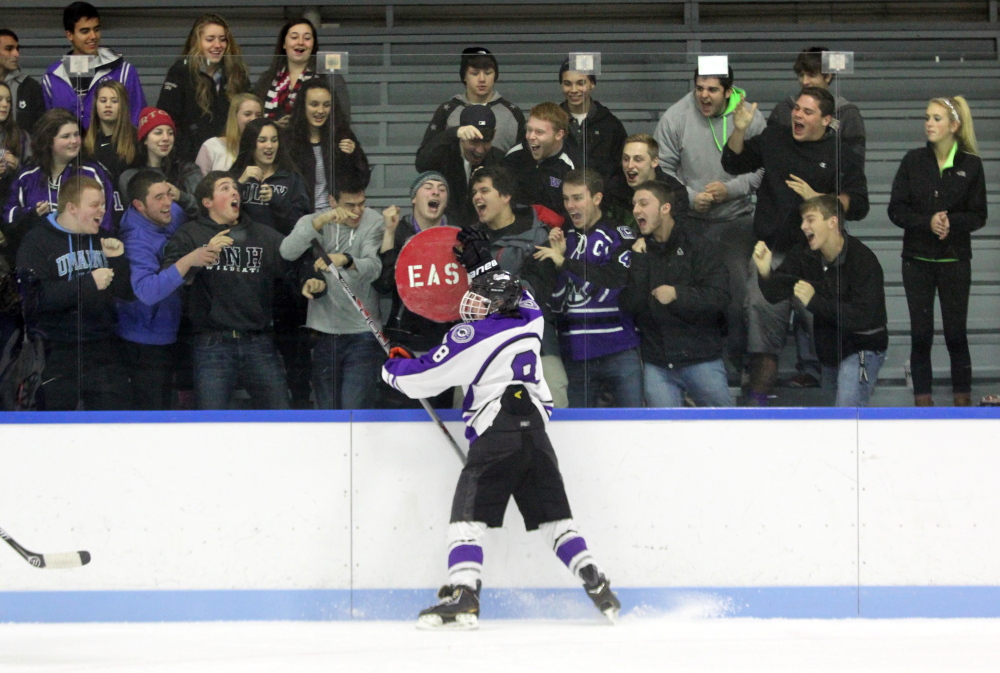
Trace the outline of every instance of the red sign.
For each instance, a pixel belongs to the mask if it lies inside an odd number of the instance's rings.
[[[457,244],[457,235],[459,228],[439,226],[422,231],[407,242],[401,250],[396,263],[395,276],[396,285],[404,305],[416,314],[437,322],[454,322],[459,320],[459,304],[469,285],[467,273],[455,257],[453,249]]]

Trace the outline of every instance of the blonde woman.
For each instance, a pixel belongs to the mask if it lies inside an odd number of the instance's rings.
[[[126,89],[122,84],[114,80],[107,80],[100,85],[95,97],[90,122],[83,144],[83,153],[85,158],[97,160],[108,171],[113,184],[117,184],[121,173],[136,160],[138,143],[137,132],[131,121],[131,114]]]
[[[983,227],[987,217],[987,202],[983,164],[979,157],[970,108],[962,96],[932,99],[927,106],[925,118],[926,147],[907,152],[894,180],[888,211],[891,221],[903,229],[902,274],[911,322],[911,367],[916,406],[933,406],[931,354],[934,329],[934,293],[939,296],[945,340],[951,363],[953,398],[955,406],[970,406],[972,368],[967,333],[968,302],[971,282],[971,232]]]
[[[235,95],[250,91],[248,71],[241,52],[224,18],[216,14],[204,14],[195,21],[184,47],[184,56],[169,69],[156,106],[167,112],[177,123],[177,138],[179,159],[193,162],[202,144],[210,138],[222,135],[231,101]]]
[[[231,102],[223,135],[206,140],[202,145],[195,161],[203,176],[214,170],[228,171],[233,164],[239,150],[240,139],[247,124],[251,121],[262,117],[262,103],[254,94],[244,93],[235,95]]]

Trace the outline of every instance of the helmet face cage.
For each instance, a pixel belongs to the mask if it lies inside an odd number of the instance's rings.
[[[483,319],[489,315],[490,311],[490,306],[492,302],[487,298],[474,292],[471,289],[463,295],[459,309],[460,318],[467,323]]]
[[[511,311],[516,311],[521,297],[521,290],[519,280],[508,273],[503,271],[484,274],[473,279],[469,289],[462,298],[459,309],[461,319],[466,322],[470,322],[483,319],[492,313]]]

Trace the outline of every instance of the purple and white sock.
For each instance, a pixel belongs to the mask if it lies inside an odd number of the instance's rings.
[[[587,547],[586,541],[579,533],[575,523],[571,518],[542,524],[540,528],[547,537],[556,555],[577,578],[583,581],[579,574],[579,570],[589,564],[596,564]]]
[[[478,522],[454,522],[448,525],[448,544],[449,548],[448,563],[449,584],[456,585],[464,585],[475,589],[481,576],[483,560],[483,551],[481,542],[486,530],[485,524]]]

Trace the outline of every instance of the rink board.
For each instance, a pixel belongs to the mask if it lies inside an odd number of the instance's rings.
[[[462,465],[422,412],[293,412],[0,414],[0,467],[6,482],[0,494],[0,525],[24,546],[40,553],[88,549],[94,561],[84,568],[65,571],[34,569],[10,549],[0,550],[0,621],[110,621],[407,619],[430,602],[445,573],[445,539],[452,491]],[[578,410],[558,412],[550,428],[576,519],[591,549],[610,575],[627,611],[758,617],[999,617],[1000,610],[1000,496],[995,486],[1000,467],[995,445],[1000,416],[990,410],[934,410],[932,421],[906,410],[730,410]],[[509,508],[503,529],[490,530],[485,545],[483,617],[578,618],[593,615],[593,608],[538,532],[526,533],[516,507]],[[465,447],[462,423],[446,411],[449,429]]]

